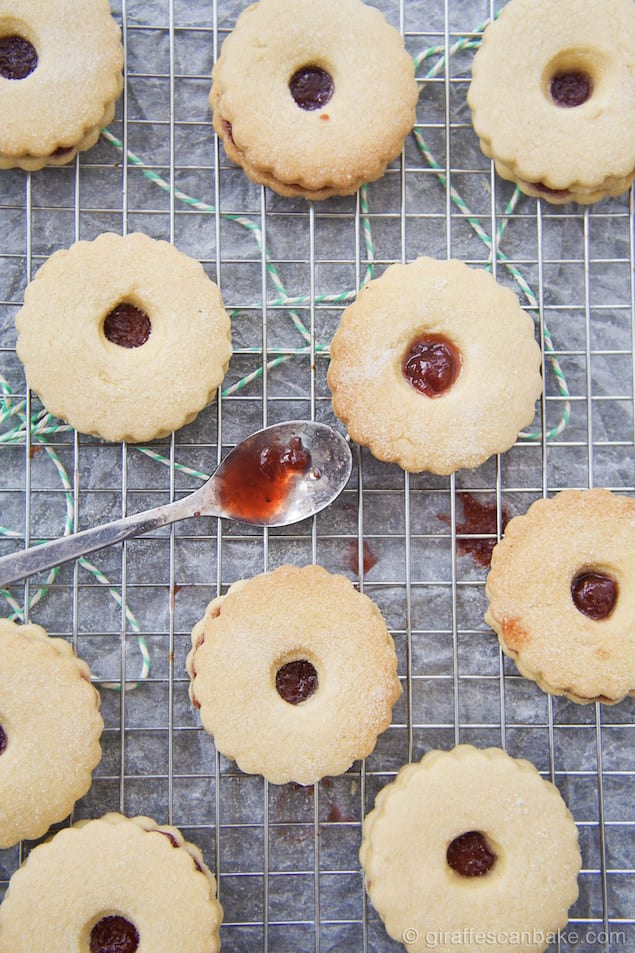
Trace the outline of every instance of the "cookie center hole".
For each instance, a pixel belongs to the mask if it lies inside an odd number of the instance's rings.
[[[550,82],[549,91],[552,99],[555,104],[562,107],[573,108],[581,105],[589,99],[593,91],[593,83],[589,74],[582,70],[572,69],[556,73]]]
[[[307,700],[317,690],[318,684],[317,670],[306,658],[292,661],[280,667],[276,673],[276,689],[283,700],[294,706]]]
[[[103,328],[105,336],[111,342],[125,348],[137,348],[146,343],[150,336],[151,330],[151,323],[147,314],[142,310],[127,302],[121,302],[105,318]]]
[[[449,390],[456,380],[461,370],[462,362],[460,351],[446,338],[439,335],[428,335],[415,339],[410,346],[403,360],[402,371],[406,379],[417,391],[431,398],[440,396]]]
[[[36,69],[38,62],[38,55],[33,45],[25,38],[16,34],[0,37],[0,77],[11,80],[20,80],[25,78]]]
[[[450,844],[447,849],[446,857],[448,865],[461,876],[470,878],[484,876],[492,869],[497,860],[497,856],[488,843],[486,838],[480,831],[469,831],[458,836]]]
[[[90,934],[90,953],[135,953],[139,944],[139,935],[134,925],[126,919],[118,915],[112,915],[101,918],[93,927]]]
[[[6,749],[8,742],[8,738],[6,732],[0,723],[0,755],[2,755]]]
[[[594,620],[601,620],[610,616],[616,604],[618,593],[618,585],[616,580],[605,573],[591,570],[580,574],[573,579],[571,586],[571,592],[574,604],[581,613]]]
[[[334,83],[331,75],[320,67],[310,65],[301,68],[294,73],[289,83],[289,89],[294,100],[299,107],[308,111],[320,109],[330,101],[334,91]]]

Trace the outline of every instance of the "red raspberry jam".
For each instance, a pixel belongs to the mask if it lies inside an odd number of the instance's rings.
[[[556,105],[567,108],[573,108],[581,105],[589,99],[593,90],[593,84],[590,76],[582,71],[565,71],[555,75],[550,83],[549,90],[552,100]]]
[[[146,343],[150,336],[151,330],[151,323],[147,314],[142,310],[127,302],[121,302],[106,316],[103,327],[106,338],[113,343],[125,348],[137,348]]]
[[[257,451],[248,446],[234,453],[229,461],[224,464],[218,487],[219,501],[229,512],[241,519],[258,523],[267,520],[282,507],[288,495],[290,482],[296,474],[306,472],[311,466],[311,454],[302,444],[301,438],[295,437],[286,444],[272,444]]]
[[[315,66],[308,66],[300,69],[293,74],[289,83],[289,89],[294,100],[299,107],[307,111],[312,111],[320,109],[328,103],[334,94],[334,85],[332,77],[324,70]]]
[[[139,944],[139,934],[133,924],[123,917],[117,915],[105,916],[97,922],[90,933],[90,953],[135,953]]]
[[[0,38],[0,77],[11,80],[23,80],[34,71],[38,64],[38,55],[32,44],[24,38],[18,35],[8,35]]]
[[[440,335],[425,335],[412,342],[402,362],[402,372],[410,384],[419,392],[430,398],[436,398],[448,391],[458,377],[462,366],[462,359],[459,351],[449,340]]]
[[[316,670],[310,662],[304,659],[300,659],[285,664],[276,672],[276,688],[280,696],[289,704],[296,705],[306,701],[318,688],[318,679]]]
[[[571,591],[574,604],[581,613],[592,619],[597,621],[607,618],[614,609],[618,594],[618,585],[616,580],[604,573],[589,571],[581,574],[574,579],[571,585]]]
[[[483,834],[477,831],[469,831],[455,838],[448,847],[446,856],[449,866],[457,873],[464,877],[481,877],[488,873],[493,867],[497,859],[496,855],[489,846]]]

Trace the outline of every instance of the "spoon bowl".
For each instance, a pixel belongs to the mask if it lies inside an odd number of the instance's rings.
[[[329,505],[340,493],[348,481],[352,467],[351,450],[345,438],[330,426],[312,421],[292,421],[271,426],[250,435],[229,453],[209,479],[198,489],[182,499],[0,558],[0,589],[23,578],[129,538],[145,534],[165,525],[190,517],[213,516],[268,527],[285,526],[311,517]]]

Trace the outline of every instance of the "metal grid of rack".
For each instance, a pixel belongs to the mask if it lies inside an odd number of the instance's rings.
[[[495,176],[478,148],[465,101],[471,57],[484,23],[502,5],[486,0],[386,0],[376,3],[403,32],[422,85],[416,132],[382,179],[357,196],[314,204],[283,199],[253,185],[228,162],[212,133],[207,97],[211,64],[244,3],[237,0],[123,0],[113,5],[126,46],[126,85],[115,120],[95,148],[67,168],[0,174],[0,353],[3,394],[0,497],[1,553],[167,501],[195,487],[241,436],[277,420],[311,417],[334,423],[326,380],[328,344],[344,306],[368,275],[423,254],[491,267],[499,281],[514,288],[534,319],[545,357],[545,390],[532,431],[503,456],[448,478],[407,474],[356,449],[353,478],[340,499],[317,518],[287,529],[263,531],[207,520],[179,524],[12,588],[3,613],[43,624],[51,634],[69,638],[90,665],[102,697],[104,753],[89,794],[76,805],[75,819],[117,810],[172,822],[200,846],[217,877],[225,915],[222,937],[224,951],[388,951],[397,949],[366,900],[358,860],[361,822],[380,787],[407,761],[459,742],[502,745],[510,754],[529,758],[562,792],[578,823],[583,859],[579,899],[553,951],[625,950],[635,948],[635,767],[632,700],[613,707],[581,706],[545,695],[501,657],[496,639],[483,621],[487,549],[510,515],[523,512],[533,500],[568,486],[606,486],[619,492],[635,492],[633,409],[635,315],[633,195],[583,208],[555,207],[520,196]],[[215,751],[188,699],[185,663],[190,631],[210,599],[236,580],[281,564],[315,562],[348,575],[378,604],[395,639],[404,689],[391,726],[366,762],[312,788],[276,787],[242,773]],[[26,391],[15,345],[14,321],[27,281],[52,251],[106,231],[146,231],[199,259],[219,285],[233,320],[234,355],[219,399],[189,426],[148,448],[114,445],[41,423],[39,402]],[[0,895],[31,844],[0,852]]]

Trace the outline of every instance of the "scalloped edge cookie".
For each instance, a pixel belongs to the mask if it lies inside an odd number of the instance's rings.
[[[123,88],[123,67],[124,59],[120,27],[112,16],[108,0],[19,0],[0,0],[0,20],[2,36],[15,35],[33,44],[38,56],[36,69],[23,79],[10,79],[0,76],[0,109],[3,115],[0,130],[0,169],[19,167],[27,171],[35,171],[47,165],[66,165],[81,151],[89,149],[96,143],[101,131],[114,117],[116,105]]]
[[[31,851],[26,861],[12,877],[0,911],[0,953],[24,953],[43,950],[87,949],[91,929],[104,918],[121,917],[137,930],[141,948],[158,953],[216,953],[220,948],[219,931],[223,910],[216,897],[216,881],[197,846],[185,839],[176,827],[160,824],[145,816],[129,818],[117,813],[109,813],[98,819],[80,821]]]
[[[515,182],[524,193],[557,204],[573,201],[586,204],[626,192],[635,178],[635,98],[632,91],[635,84],[635,6],[631,0],[509,0],[498,19],[486,26],[481,46],[474,58],[468,97],[473,125],[485,155],[493,159],[499,176]],[[555,76],[577,72],[589,77],[592,86],[590,96],[578,106],[557,105],[549,91]]]
[[[334,412],[346,427],[351,438],[380,460],[399,464],[406,471],[447,475],[460,468],[477,467],[494,454],[504,452],[514,444],[519,432],[534,419],[536,402],[542,391],[541,356],[532,319],[521,307],[513,291],[497,283],[489,273],[456,260],[440,261],[425,256],[406,264],[394,264],[361,289],[355,302],[345,310],[330,346],[331,359],[327,374]],[[411,343],[421,337],[446,339],[460,352],[461,366],[456,381],[443,393],[433,399],[415,389],[402,372],[402,365]]]
[[[217,749],[247,773],[260,774],[276,785],[292,781],[304,785],[314,784],[324,776],[344,773],[354,761],[370,755],[378,736],[390,726],[392,708],[401,693],[394,644],[377,606],[342,575],[333,574],[317,565],[301,567],[287,566],[236,583],[208,605],[204,618],[194,627],[187,667],[191,680],[190,697],[199,710],[203,728],[213,736]],[[317,672],[317,686],[311,696],[298,704],[290,704],[276,691],[276,674],[282,666],[297,660],[307,660]]]
[[[365,182],[376,180],[401,151],[405,138],[414,126],[418,93],[413,60],[405,50],[403,38],[379,10],[358,0],[322,0],[318,14],[312,0],[261,0],[243,10],[232,32],[225,40],[213,70],[210,97],[214,127],[230,160],[242,166],[249,178],[285,196],[317,200],[354,193]],[[321,108],[299,108],[289,90],[291,76],[306,66],[324,69],[332,78],[334,90],[330,99]]]
[[[34,839],[44,834],[53,823],[63,820],[91,786],[92,772],[101,759],[100,739],[104,723],[99,712],[100,696],[90,681],[90,670],[87,664],[75,656],[71,644],[60,638],[51,638],[41,626],[0,620],[0,723],[4,736],[0,758],[0,849],[12,846],[23,839]]]
[[[601,488],[586,490],[563,490],[552,498],[536,500],[523,515],[516,516],[508,523],[502,540],[494,548],[485,590],[489,603],[484,619],[498,635],[502,651],[514,661],[520,673],[550,694],[564,695],[576,703],[602,702],[614,705],[635,690],[635,499]],[[572,598],[572,581],[593,569],[607,574],[618,583],[617,603],[608,617],[596,621],[577,609]]]
[[[144,442],[166,435],[192,421],[213,399],[224,376],[232,353],[230,320],[216,284],[207,276],[201,264],[169,243],[136,232],[123,236],[105,232],[92,241],[81,241],[52,255],[26,288],[24,303],[16,317],[18,356],[24,365],[28,386],[39,395],[48,412],[70,423],[76,430],[112,441]],[[121,346],[106,338],[104,323],[110,312],[123,302],[142,310],[149,317],[151,328],[147,341],[138,347]]]
[[[498,748],[479,749],[463,743],[450,751],[431,750],[420,762],[402,766],[394,781],[380,789],[373,808],[365,817],[360,855],[367,892],[390,937],[406,944],[410,953],[421,953],[432,948],[440,953],[481,953],[486,948],[477,936],[494,936],[497,953],[542,953],[549,945],[549,938],[567,923],[569,909],[578,896],[577,878],[581,865],[576,825],[556,786],[542,778],[530,761],[513,758]],[[463,876],[451,867],[446,857],[449,845],[468,831],[481,833],[496,859],[492,869],[480,876]]]

